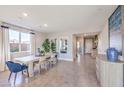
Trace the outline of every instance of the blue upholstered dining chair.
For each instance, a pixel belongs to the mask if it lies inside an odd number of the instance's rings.
[[[28,77],[29,77],[28,66],[19,64],[20,63],[15,63],[11,61],[7,61],[6,64],[9,69],[10,73],[8,80],[9,82],[12,74],[13,73],[15,73],[14,85],[16,80],[17,75],[18,71],[19,73],[21,70],[23,75],[23,70],[27,70]]]

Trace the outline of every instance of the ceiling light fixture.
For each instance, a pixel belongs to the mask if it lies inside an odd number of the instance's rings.
[[[28,14],[24,12],[23,15],[23,16],[27,17],[28,15]]]
[[[48,25],[46,24],[44,24],[44,27],[48,27]]]

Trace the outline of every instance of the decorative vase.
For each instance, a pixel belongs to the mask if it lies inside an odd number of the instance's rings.
[[[107,51],[107,59],[112,62],[114,62],[118,61],[118,57],[119,55],[118,51],[114,48],[108,48]]]

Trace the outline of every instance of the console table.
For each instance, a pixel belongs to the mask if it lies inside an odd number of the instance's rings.
[[[124,62],[120,61],[116,62],[112,62],[108,61],[106,56],[104,55],[98,55],[96,58],[96,71],[97,79],[102,87],[123,87],[124,85]]]

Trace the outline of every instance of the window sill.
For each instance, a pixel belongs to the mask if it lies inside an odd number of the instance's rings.
[[[22,51],[20,52],[10,52],[11,55],[19,54],[24,53],[31,53],[31,51]]]

